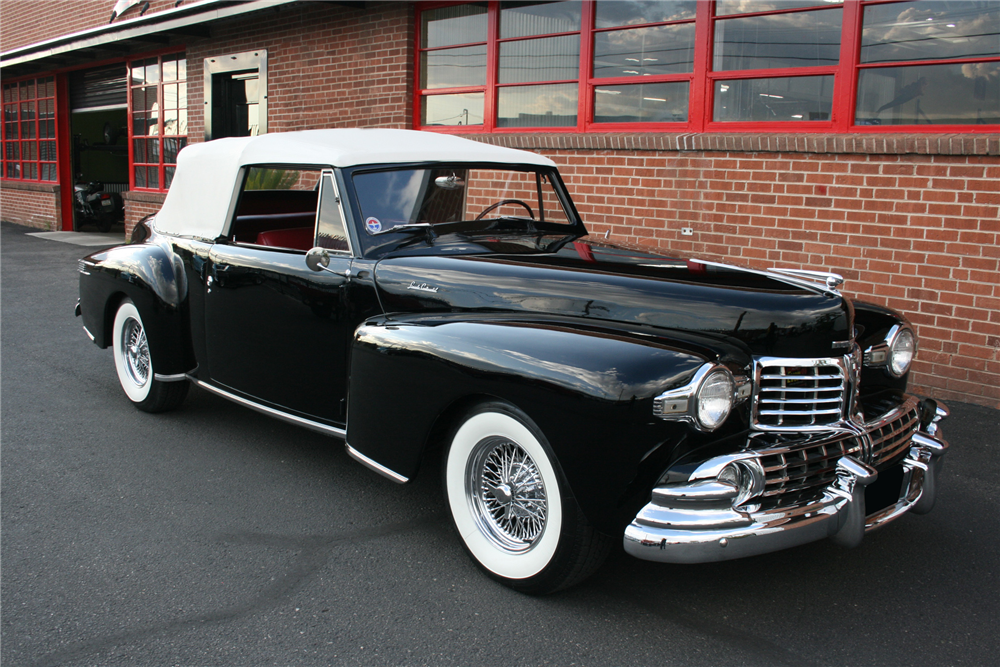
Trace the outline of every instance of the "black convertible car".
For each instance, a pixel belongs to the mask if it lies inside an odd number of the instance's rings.
[[[137,408],[154,413],[178,407],[191,383],[259,411],[344,440],[350,456],[397,483],[411,480],[432,448],[444,447],[444,487],[454,524],[467,550],[485,572],[518,590],[539,594],[571,585],[595,571],[617,539],[637,558],[674,563],[715,561],[769,552],[828,537],[846,546],[906,512],[925,513],[934,505],[936,477],[947,446],[937,427],[945,406],[906,393],[907,374],[916,348],[915,333],[903,317],[885,308],[844,298],[836,274],[790,269],[754,270],[612,246],[588,235],[553,162],[538,155],[437,134],[394,130],[322,130],[213,141],[184,148],[162,211],[139,227],[132,243],[81,259],[78,311],[88,335],[100,348],[112,347],[120,385]]]

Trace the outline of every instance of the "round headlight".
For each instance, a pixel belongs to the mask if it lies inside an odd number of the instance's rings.
[[[913,332],[908,329],[901,329],[892,344],[890,356],[890,369],[893,375],[899,377],[906,373],[909,368],[915,354],[916,342]]]
[[[697,403],[696,417],[699,425],[706,430],[713,430],[720,426],[729,415],[733,404],[734,388],[734,382],[730,373],[724,369],[718,368],[710,373],[701,384],[696,397]]]

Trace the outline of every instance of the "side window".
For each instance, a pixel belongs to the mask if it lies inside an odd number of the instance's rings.
[[[307,169],[272,167],[250,167],[247,171],[236,214],[229,236],[234,242],[306,251],[313,246],[321,173],[319,169]]]
[[[317,245],[321,247],[336,251],[349,252],[350,248],[344,221],[341,212],[341,207],[331,173],[327,172],[322,176],[322,188],[316,238]]]

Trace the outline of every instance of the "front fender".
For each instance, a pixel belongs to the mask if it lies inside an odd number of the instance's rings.
[[[573,494],[592,523],[610,532],[617,529],[622,513],[647,500],[648,486],[634,484],[638,476],[651,482],[670,464],[674,448],[690,436],[690,429],[681,423],[660,421],[652,415],[652,399],[666,389],[685,384],[705,362],[726,359],[731,363],[736,350],[719,343],[704,345],[624,332],[569,320],[524,321],[501,318],[472,321],[440,319],[385,320],[366,323],[357,330],[352,348],[347,437],[350,448],[405,478],[413,477],[432,434],[441,433],[439,419],[454,407],[476,399],[499,399],[512,404],[529,416],[545,435]]]
[[[83,324],[93,337],[95,344],[102,348],[110,347],[114,319],[118,306],[125,297],[133,301],[143,320],[154,366],[159,374],[176,374],[185,372],[195,366],[190,337],[187,282],[181,261],[161,239],[155,237],[144,243],[116,247],[98,252],[80,260],[80,307]]]

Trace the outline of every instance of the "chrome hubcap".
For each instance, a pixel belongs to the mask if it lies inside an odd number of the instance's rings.
[[[520,553],[530,550],[541,535],[545,526],[547,514],[547,502],[544,485],[538,468],[527,452],[516,443],[502,437],[490,437],[478,443],[469,460],[467,490],[475,518],[482,533],[499,548],[512,553]]]
[[[127,375],[131,381],[141,388],[149,381],[150,363],[148,347],[143,327],[139,321],[129,318],[122,329],[121,353]]]

